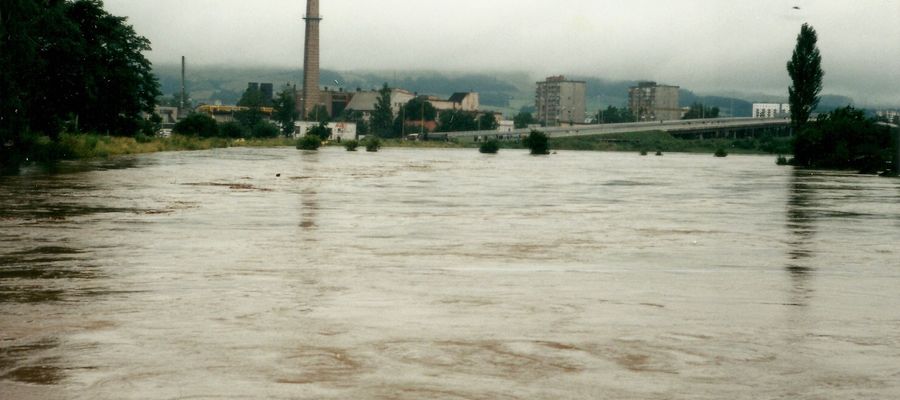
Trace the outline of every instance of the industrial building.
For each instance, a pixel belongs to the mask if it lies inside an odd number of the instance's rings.
[[[369,119],[374,111],[380,94],[380,90],[374,90],[370,91],[359,91],[354,94],[345,109],[351,112],[360,112],[365,120]],[[412,93],[402,89],[391,89],[391,108],[393,115],[397,115],[401,107],[406,104],[416,96]]]
[[[753,103],[751,116],[754,118],[785,118],[790,117],[790,105],[783,103]]]
[[[357,124],[350,122],[327,122],[327,128],[331,129],[331,135],[328,140],[340,141],[355,140],[358,138],[357,133]],[[311,129],[319,125],[319,123],[314,121],[296,121],[295,123],[294,138],[299,138],[308,134]]]
[[[562,123],[576,124],[585,121],[586,107],[586,83],[582,81],[571,81],[560,75],[546,78],[544,82],[537,82],[537,86],[535,102],[537,119],[548,126],[556,126]]]
[[[654,121],[675,120],[682,119],[683,111],[679,106],[679,92],[680,86],[660,85],[655,82],[649,81],[638,82],[638,86],[629,88],[629,111],[636,116],[638,121]]]
[[[263,105],[271,105],[273,101],[274,97],[274,87],[272,83],[265,83],[249,82],[248,85],[247,91],[256,91],[260,93],[261,97],[260,99]]]

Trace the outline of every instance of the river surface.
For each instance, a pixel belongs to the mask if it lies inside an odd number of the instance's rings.
[[[668,154],[657,158],[628,153],[564,152],[543,158],[507,150],[484,156],[473,150],[383,150],[378,153],[351,153],[332,147],[313,154],[284,148],[165,153],[27,169],[19,176],[0,178],[0,399],[895,399],[900,398],[900,180],[831,172],[811,172],[776,166],[773,157]]]

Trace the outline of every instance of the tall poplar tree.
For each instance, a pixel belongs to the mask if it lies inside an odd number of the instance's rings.
[[[393,114],[391,102],[391,98],[392,90],[388,87],[387,83],[385,83],[379,93],[372,116],[372,128],[376,135],[383,136],[390,136],[393,125]]]
[[[821,55],[817,45],[817,35],[815,30],[807,24],[803,24],[791,59],[787,64],[787,69],[793,83],[789,88],[789,101],[791,108],[792,125],[796,128],[800,128],[804,126],[819,103],[819,94],[822,90],[824,73],[821,67]]]
[[[287,84],[278,94],[274,101],[274,112],[273,119],[280,124],[284,135],[289,137],[293,135],[294,131],[294,123],[299,117],[299,113],[296,109],[295,90]]]

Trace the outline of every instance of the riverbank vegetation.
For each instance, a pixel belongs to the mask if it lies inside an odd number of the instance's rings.
[[[847,106],[819,116],[815,121],[809,121],[819,102],[825,74],[821,67],[822,57],[817,44],[817,33],[813,27],[803,24],[796,40],[796,45],[791,58],[787,64],[787,71],[793,84],[788,88],[792,123],[797,136],[793,143],[794,158],[787,163],[800,167],[856,170],[862,173],[883,173],[896,176],[898,170],[900,139],[895,140],[889,127],[877,124],[873,119],[866,118],[863,111]]]
[[[856,170],[862,173],[880,173],[888,171],[895,156],[895,144],[889,127],[876,124],[874,120],[865,117],[864,112],[849,106],[822,115],[814,122],[806,123],[794,142],[794,157],[789,163],[803,167]]]
[[[124,18],[111,15],[104,10],[102,0],[55,1],[21,0],[3,3],[0,34],[3,38],[0,50],[0,91],[3,97],[0,107],[0,169],[13,170],[26,159],[54,156],[53,146],[43,146],[44,142],[57,143],[63,148],[70,147],[61,143],[63,132],[83,131],[108,133],[133,137],[139,133],[153,135],[159,120],[145,120],[141,115],[152,114],[160,93],[158,81],[143,53],[150,50],[150,41],[137,34]],[[46,151],[39,154],[31,151]]]
[[[169,151],[184,151],[207,150],[217,148],[240,147],[268,147],[291,146],[296,142],[292,139],[284,138],[252,139],[234,139],[214,137],[210,138],[176,135],[165,138],[140,135],[133,137],[112,136],[93,134],[76,134],[62,133],[56,141],[42,135],[30,135],[24,138],[23,145],[29,155],[27,161],[47,162],[59,160],[105,158],[114,156]]]

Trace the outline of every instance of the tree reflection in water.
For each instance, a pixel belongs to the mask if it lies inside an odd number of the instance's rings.
[[[786,210],[787,222],[786,228],[790,235],[788,255],[788,262],[785,268],[789,275],[792,283],[792,287],[788,304],[803,307],[808,306],[814,291],[811,287],[810,281],[816,269],[810,264],[815,254],[813,240],[816,234],[815,208],[817,204],[814,185],[809,174],[800,170],[795,170],[791,176],[788,191],[788,198]]]

